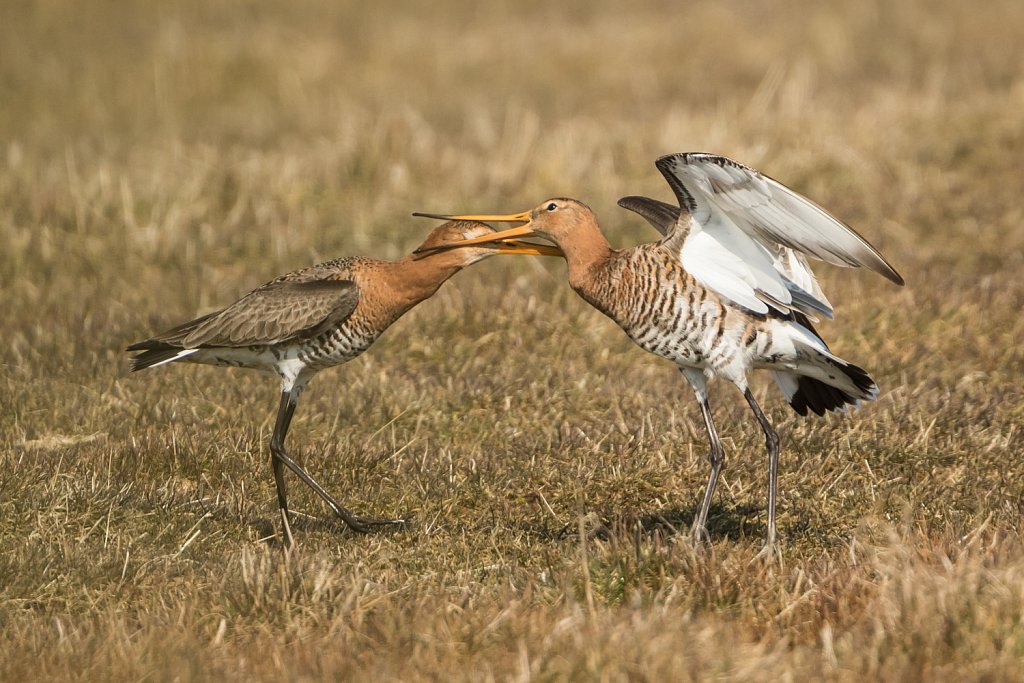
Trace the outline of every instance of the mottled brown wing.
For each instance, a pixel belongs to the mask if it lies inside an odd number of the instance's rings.
[[[352,314],[359,300],[359,289],[351,280],[318,280],[303,282],[281,280],[264,285],[222,311],[204,320],[180,342],[184,348],[212,347],[241,347],[272,344],[313,338],[325,331],[342,323]]]

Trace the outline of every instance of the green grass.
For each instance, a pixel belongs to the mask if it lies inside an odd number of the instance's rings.
[[[0,349],[0,679],[66,680],[773,679],[999,680],[1024,677],[1023,391],[1024,217],[1021,201],[1024,9],[1017,3],[716,3],[570,4],[449,2],[378,9],[341,3],[71,2],[53,0],[0,7]],[[784,437],[779,519],[785,559],[781,568],[753,563],[765,530],[766,459],[759,430],[732,388],[715,385],[712,398],[728,459],[710,522],[713,546],[696,554],[683,535],[707,479],[703,426],[690,392],[671,365],[645,353],[567,288],[564,265],[553,260],[492,259],[466,271],[398,323],[362,358],[313,380],[289,435],[293,453],[333,492],[360,513],[413,516],[407,528],[362,537],[346,531],[293,479],[298,548],[282,551],[267,447],[277,398],[275,382],[240,371],[172,366],[128,377],[124,345],[215,307],[282,272],[341,254],[399,257],[432,227],[411,211],[522,211],[550,196],[574,195],[594,207],[615,246],[652,240],[654,231],[613,205],[622,194],[670,195],[651,163],[661,153],[701,150],[728,154],[807,193],[867,235],[907,278],[903,290],[866,271],[819,269],[839,316],[821,330],[838,354],[868,368],[883,389],[879,400],[845,416],[800,420],[762,378],[754,390]]]

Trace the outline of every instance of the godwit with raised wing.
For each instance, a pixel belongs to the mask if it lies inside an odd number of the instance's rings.
[[[865,266],[901,286],[904,280],[866,240],[813,202],[757,171],[722,156],[684,152],[659,158],[656,164],[675,194],[680,207],[644,197],[626,197],[619,204],[642,215],[665,235],[662,240],[623,250],[611,249],[590,209],[576,199],[550,198],[531,211],[513,215],[450,216],[418,214],[436,218],[524,223],[519,227],[427,250],[442,250],[482,244],[488,241],[536,236],[551,240],[565,253],[570,284],[577,293],[616,322],[641,348],[675,362],[697,396],[709,439],[710,477],[691,531],[697,543],[705,539],[708,512],[724,460],[724,451],[715,428],[708,399],[708,382],[716,376],[730,380],[744,396],[765,435],[769,461],[767,541],[762,556],[776,552],[776,498],[779,437],[750,392],[747,377],[750,370],[770,369],[790,405],[801,415],[835,410],[878,396],[877,386],[864,370],[835,356],[810,324],[819,314],[831,319],[833,312],[804,256],[843,266]]]
[[[347,510],[286,453],[284,443],[300,394],[317,371],[347,362],[366,350],[392,323],[417,304],[433,295],[444,282],[464,267],[493,254],[561,255],[555,247],[522,243],[515,240],[492,240],[471,249],[443,251],[437,248],[461,240],[489,237],[496,232],[489,226],[476,222],[451,222],[434,229],[415,253],[394,262],[360,257],[341,258],[292,272],[262,285],[228,307],[183,324],[157,336],[129,346],[127,350],[140,353],[132,358],[131,370],[135,371],[177,361],[255,369],[279,377],[282,391],[270,448],[286,544],[292,544],[283,467],[287,467],[312,488],[343,521],[355,531],[366,532],[373,526],[403,521],[362,517]]]

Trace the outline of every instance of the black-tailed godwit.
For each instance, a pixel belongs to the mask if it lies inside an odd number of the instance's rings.
[[[434,229],[415,253],[394,262],[361,257],[340,258],[282,275],[249,293],[233,304],[128,347],[127,351],[140,352],[132,358],[131,369],[136,371],[178,361],[255,369],[280,378],[281,396],[270,448],[286,544],[292,544],[284,477],[285,466],[311,487],[350,528],[363,533],[375,525],[402,522],[358,516],[344,507],[285,452],[285,439],[300,395],[316,372],[347,362],[365,351],[398,318],[431,295],[460,269],[493,254],[561,254],[556,248],[545,245],[532,245],[512,240],[491,240],[475,248],[443,251],[436,247],[495,234],[491,227],[477,222],[451,222]]]
[[[529,212],[507,215],[450,216],[415,214],[448,220],[480,220],[523,223],[507,230],[425,250],[438,251],[484,244],[490,241],[537,236],[550,240],[564,252],[570,286],[587,301],[614,320],[639,347],[675,362],[697,397],[709,438],[710,477],[691,531],[697,543],[705,539],[708,513],[725,455],[713,421],[708,396],[708,382],[717,376],[729,380],[741,391],[765,435],[769,461],[767,542],[761,555],[776,553],[776,495],[780,439],[748,388],[748,372],[759,369],[770,369],[789,404],[802,416],[810,410],[818,415],[876,397],[879,389],[864,370],[834,355],[811,325],[818,314],[831,319],[833,312],[804,256],[810,256],[840,266],[865,266],[901,286],[904,280],[866,240],[816,204],[759,172],[722,156],[683,152],[658,158],[656,165],[674,191],[679,207],[644,197],[625,197],[619,204],[642,215],[665,236],[662,240],[623,250],[610,248],[591,209],[576,199],[550,198]]]

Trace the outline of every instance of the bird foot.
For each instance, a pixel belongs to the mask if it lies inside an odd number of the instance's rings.
[[[776,563],[781,565],[783,559],[780,547],[774,540],[769,540],[762,548],[760,552],[755,556],[753,562],[770,563]]]
[[[398,518],[392,519],[361,516],[348,513],[350,514],[338,514],[348,526],[355,531],[361,533],[370,533],[375,527],[384,526],[397,526],[406,524],[408,520],[403,518]]]
[[[710,546],[711,542],[710,535],[706,527],[702,524],[695,524],[691,529],[691,537],[694,547],[699,549],[705,546]]]

